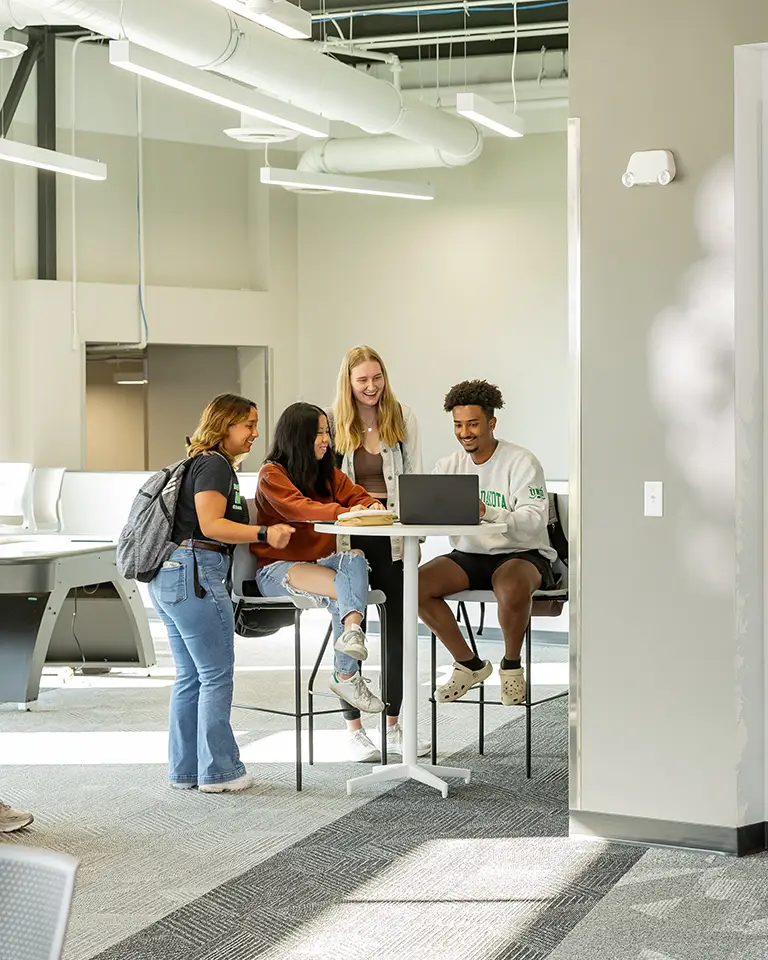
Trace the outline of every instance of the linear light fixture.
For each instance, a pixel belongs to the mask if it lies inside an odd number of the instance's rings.
[[[147,379],[135,378],[130,378],[126,376],[120,379],[115,378],[115,383],[118,385],[145,385],[148,383]]]
[[[474,93],[468,92],[459,92],[456,97],[456,109],[459,114],[479,124],[508,137],[522,137],[525,132],[525,121],[517,114],[505,107],[494,103]]]
[[[261,183],[280,186],[296,190],[319,191],[362,194],[417,200],[431,200],[435,198],[435,190],[429,183],[412,183],[360,177],[314,173],[298,170],[263,167],[260,172]]]
[[[104,163],[34,146],[0,137],[0,159],[11,162],[91,180],[104,181],[107,177],[107,167]]]
[[[219,5],[266,28],[278,33],[289,39],[309,39],[312,35],[312,14],[288,0],[213,0]]]
[[[205,100],[272,122],[315,138],[329,137],[330,123],[323,118],[263,94],[210,72],[200,70],[123,40],[110,42],[110,61],[113,65]]]

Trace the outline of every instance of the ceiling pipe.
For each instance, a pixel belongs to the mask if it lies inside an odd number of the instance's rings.
[[[36,7],[26,3],[21,3],[16,0],[0,0],[0,34],[10,28],[15,28],[20,30],[32,25],[41,25],[53,22],[50,18],[46,18]]]
[[[74,23],[111,38],[124,37],[142,46],[198,68],[211,69],[328,119],[346,122],[372,134],[393,134],[402,139],[430,147],[452,163],[468,162],[478,156],[482,148],[482,136],[470,121],[422,104],[406,104],[396,87],[318,53],[311,45],[289,40],[252,22],[232,15],[229,11],[207,0],[64,0],[33,0],[34,7],[56,16],[60,22]]]
[[[458,157],[447,155],[428,145],[405,142],[396,136],[386,135],[373,138],[330,139],[310,148],[303,153],[298,164],[298,170],[316,173],[339,174],[353,174],[370,172],[463,166],[478,158],[482,149],[482,138],[479,138],[476,153]]]
[[[410,14],[433,11],[462,13],[466,7],[464,1],[457,3],[452,0],[441,0],[441,2],[415,3],[401,6],[367,7],[351,10],[347,7],[327,9],[312,14],[312,22],[321,22],[333,20],[342,20],[381,15]],[[507,6],[511,0],[468,0],[468,5],[473,9],[497,6]],[[535,3],[539,4],[542,0],[518,0],[518,4],[521,8],[525,4]]]
[[[447,157],[434,148],[417,144],[407,144],[393,136],[382,136],[375,138],[350,138],[326,140],[307,149],[299,160],[298,169],[307,172],[332,174],[345,173],[354,174],[358,173],[460,166],[473,161],[476,157],[471,156],[456,162],[455,158]],[[524,117],[527,113],[568,108],[568,96],[551,96],[568,92],[568,80],[543,81],[525,81],[517,83],[518,90],[522,90],[523,98],[517,101],[517,109]],[[414,96],[423,97],[427,103],[431,96],[439,100],[443,109],[455,109],[457,93],[466,91],[463,85],[428,91],[404,90],[406,103]],[[468,88],[494,102],[511,104],[513,100],[512,84],[476,84]]]

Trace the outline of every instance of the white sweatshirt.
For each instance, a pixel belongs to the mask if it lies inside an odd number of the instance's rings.
[[[484,519],[489,522],[503,522],[507,524],[507,532],[471,537],[451,537],[452,548],[465,553],[496,554],[537,550],[551,562],[557,558],[556,552],[551,546],[548,535],[549,503],[542,466],[531,452],[510,442],[500,440],[491,458],[483,464],[475,464],[470,455],[462,449],[438,462],[432,473],[443,474],[477,475],[479,479],[480,497],[486,508]]]

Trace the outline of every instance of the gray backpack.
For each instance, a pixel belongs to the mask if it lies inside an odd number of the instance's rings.
[[[124,578],[147,582],[153,580],[159,569],[178,546],[171,540],[178,497],[186,470],[191,462],[191,458],[185,458],[153,474],[140,489],[133,502],[127,522],[122,531],[118,540],[116,556],[118,573]]]

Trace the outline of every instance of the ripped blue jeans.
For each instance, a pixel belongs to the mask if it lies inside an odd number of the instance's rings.
[[[368,565],[364,556],[353,552],[338,552],[312,563],[332,569],[335,573],[335,584],[337,599],[324,597],[294,588],[288,582],[289,571],[294,565],[307,561],[279,561],[260,568],[257,574],[257,586],[264,597],[291,595],[309,596],[317,600],[319,606],[327,606],[332,618],[334,640],[343,633],[343,620],[353,611],[365,616],[369,586]],[[338,674],[353,674],[359,671],[359,663],[348,655],[334,651],[334,667]]]

